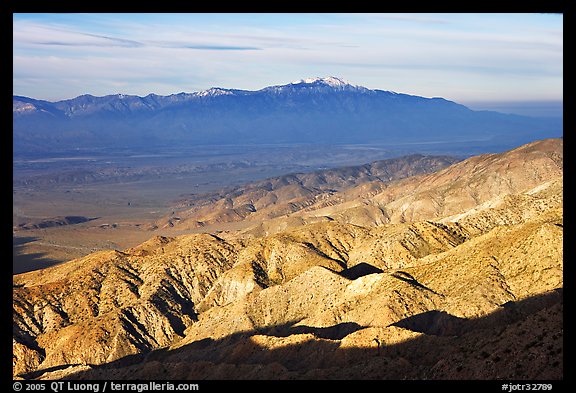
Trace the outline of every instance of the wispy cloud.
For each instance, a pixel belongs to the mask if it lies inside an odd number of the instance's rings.
[[[136,48],[148,47],[167,48],[184,48],[202,50],[262,50],[263,48],[255,46],[213,43],[199,42],[189,38],[171,40],[173,41],[141,40],[129,39],[112,36],[76,31],[56,26],[37,24],[22,23],[21,25],[15,27],[14,34],[14,44],[45,46],[82,47],[113,47]]]
[[[112,37],[100,36],[92,34],[80,33],[87,36],[98,38],[98,40],[90,42],[90,41],[67,40],[65,41],[45,41],[39,40],[33,43],[40,45],[44,45],[84,47],[96,46],[99,47],[133,47],[131,48],[146,46],[142,43],[137,41],[117,38]]]
[[[259,50],[263,50],[263,48],[256,47],[250,46],[244,46],[222,45],[216,45],[204,44],[206,45],[198,44],[168,44],[164,47],[172,47],[172,48],[176,47],[192,49],[203,50],[209,50],[242,51]]]
[[[387,90],[448,97],[491,95],[497,97],[531,94],[555,98],[562,96],[563,54],[562,15],[513,14],[225,14],[57,14],[44,14],[33,17],[16,15],[13,24],[14,85],[15,93],[40,97],[37,92],[42,89],[62,98],[85,93],[103,95],[122,87],[124,93],[143,95],[151,92],[166,94],[182,91],[196,91],[215,86],[246,89],[258,89],[268,85],[285,83],[311,76],[339,75],[354,83]]]

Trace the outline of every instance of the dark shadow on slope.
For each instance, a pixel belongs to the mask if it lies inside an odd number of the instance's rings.
[[[433,310],[408,317],[390,325],[418,332],[438,336],[456,336],[462,333],[466,319],[454,316],[443,311]]]
[[[259,330],[257,334],[262,334],[270,336],[281,337],[287,337],[296,334],[311,334],[318,338],[333,340],[341,340],[348,335],[366,327],[353,322],[345,322],[327,327],[315,327],[303,325],[295,325],[297,322],[274,326],[270,328]]]
[[[391,276],[398,279],[403,281],[417,288],[432,292],[434,294],[442,296],[442,295],[431,289],[432,288],[427,287],[419,282],[410,274],[406,272],[402,271],[397,271],[393,273],[392,272]]]
[[[29,380],[37,378],[43,375],[44,373],[58,371],[63,370],[69,367],[79,366],[81,364],[64,364],[66,365],[61,365],[47,368],[42,370],[36,371],[31,372],[24,374],[21,375],[22,378]]]
[[[307,242],[302,243],[302,244],[322,257],[335,262],[343,269],[347,268],[346,267],[346,263],[342,260],[336,259],[328,255],[311,243]]]
[[[13,250],[12,254],[13,264],[13,275],[45,268],[61,263],[61,261],[45,257],[46,253],[26,253],[26,244],[41,240],[37,237],[25,236],[22,237],[18,236],[13,236]]]
[[[362,262],[358,264],[344,270],[338,273],[343,277],[352,280],[371,274],[376,273],[383,273],[383,270],[377,267],[372,265],[365,262]]]
[[[433,310],[406,318],[392,325],[426,333],[411,340],[387,345],[385,338],[378,336],[378,330],[374,331],[374,337],[360,335],[359,346],[341,346],[340,339],[328,339],[321,336],[342,337],[342,335],[324,334],[331,329],[354,332],[364,328],[356,324],[339,324],[329,328],[299,327],[293,322],[252,331],[240,332],[218,339],[205,338],[172,350],[162,349],[125,358],[70,375],[67,379],[276,379],[284,378],[297,379],[473,379],[544,380],[563,379],[563,297],[560,289],[502,306],[496,311],[483,317],[468,320]],[[278,331],[289,334],[316,333],[317,339],[302,338],[300,342],[290,344],[283,335],[278,336]],[[452,324],[460,327],[456,335],[450,335],[444,328]],[[432,322],[432,327],[425,326],[425,322]],[[41,375],[39,371],[33,374],[37,377]]]
[[[179,314],[189,316],[193,321],[198,321],[198,316],[194,308],[194,304],[190,301],[186,299],[171,285],[167,284],[162,286],[151,298],[150,300],[163,315],[167,317],[171,326],[175,333],[181,336],[184,334],[186,327],[179,315],[172,310],[172,306],[176,305],[175,309],[179,309]],[[171,305],[170,301],[176,303]]]
[[[70,216],[63,216],[55,217],[38,220],[33,220],[29,222],[18,225],[18,228],[21,230],[42,229],[56,227],[79,224],[99,219],[100,217],[71,216]]]
[[[457,336],[468,333],[475,330],[486,329],[496,326],[503,326],[509,324],[514,323],[528,315],[533,314],[544,308],[548,308],[561,301],[563,297],[563,288],[558,288],[546,295],[531,297],[517,302],[509,301],[501,305],[499,310],[485,317],[473,319],[469,319],[457,317],[443,311],[433,310],[414,315],[403,319],[390,325],[404,328],[413,331],[438,336]]]

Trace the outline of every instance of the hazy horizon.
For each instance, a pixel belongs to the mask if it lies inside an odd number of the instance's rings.
[[[464,105],[473,110],[478,111],[484,110],[495,111],[503,113],[537,117],[563,117],[563,103],[562,99],[557,101],[511,101],[507,102],[495,101],[483,101],[479,102],[475,101],[469,102],[458,102],[463,105]]]

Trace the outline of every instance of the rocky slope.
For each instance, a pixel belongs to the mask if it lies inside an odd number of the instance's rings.
[[[362,226],[335,219],[290,228],[265,236],[222,238],[207,234],[156,238],[129,250],[102,252],[44,270],[14,276],[13,353],[14,376],[26,378],[187,379],[342,379],[346,378],[374,379],[561,379],[563,375],[563,331],[562,322],[563,252],[562,143],[558,140],[547,140],[495,156],[474,157],[433,174],[416,177],[409,196],[399,191],[374,195],[374,203],[387,199],[391,205],[395,194],[416,204],[431,189],[449,202],[461,189],[461,208],[415,209],[394,223]],[[386,186],[407,190],[408,179]],[[332,206],[334,216],[341,213]]]
[[[445,156],[433,156],[412,155],[386,160],[377,161],[370,164],[325,170],[308,173],[296,173],[268,179],[213,193],[194,195],[179,201],[172,214],[158,221],[157,227],[163,228],[176,226],[180,230],[207,226],[229,222],[246,221],[254,221],[258,222],[278,217],[283,217],[317,204],[344,190],[351,189],[361,185],[367,190],[381,190],[385,184],[399,179],[406,178],[419,174],[435,172],[457,162],[456,158]]]
[[[295,224],[313,222],[320,220],[330,220],[364,226],[378,226],[384,224],[410,222],[440,218],[463,213],[480,205],[497,196],[503,196],[523,192],[562,175],[563,171],[563,139],[547,139],[522,146],[504,153],[475,156],[433,173],[419,175],[397,180],[386,184],[378,183],[363,184],[324,198],[290,216],[290,222]],[[274,232],[285,228],[285,221],[283,217],[276,220],[269,220],[248,231],[257,235]]]

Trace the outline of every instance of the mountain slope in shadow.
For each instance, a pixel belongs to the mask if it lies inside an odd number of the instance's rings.
[[[351,324],[341,324],[322,329],[293,325],[296,321],[264,330],[240,332],[217,340],[206,339],[174,349],[159,350],[123,359],[101,366],[71,366],[65,379],[347,379],[563,379],[563,297],[560,289],[509,304],[486,316],[475,319],[463,319],[444,313],[430,311],[412,316],[385,328],[368,327]],[[43,378],[59,378],[58,370],[48,371]],[[325,334],[329,330],[342,332],[335,335]],[[428,331],[416,333],[412,329]]]

